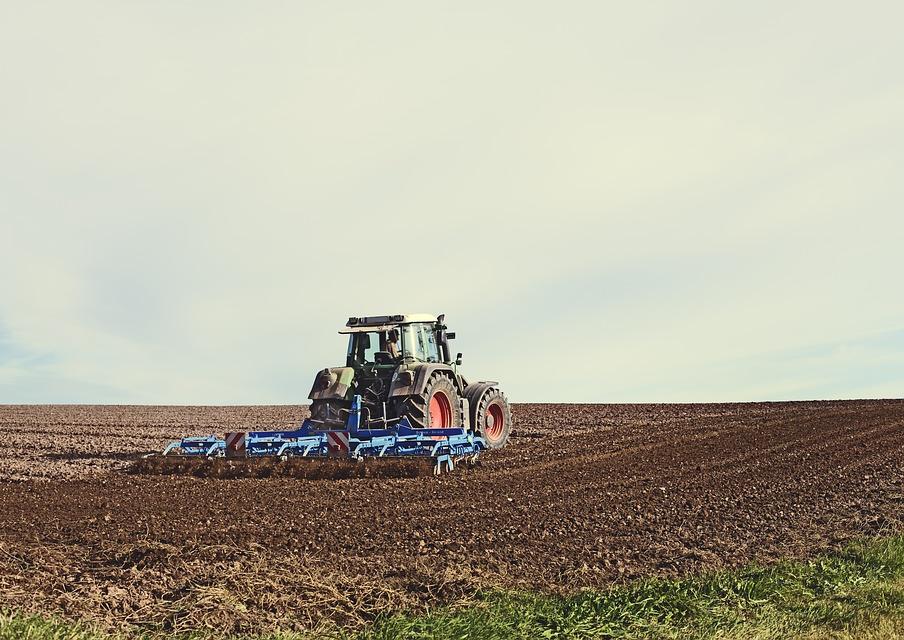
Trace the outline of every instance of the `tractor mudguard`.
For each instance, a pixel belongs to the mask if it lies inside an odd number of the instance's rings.
[[[325,369],[319,372],[316,377],[308,397],[311,400],[324,400],[345,399],[350,388],[354,380],[355,373],[353,368],[349,367],[338,367]]]
[[[404,397],[422,393],[430,377],[436,372],[447,372],[460,393],[462,389],[461,378],[455,372],[450,365],[442,363],[424,363],[410,367],[405,370],[399,370],[393,377],[389,397]]]

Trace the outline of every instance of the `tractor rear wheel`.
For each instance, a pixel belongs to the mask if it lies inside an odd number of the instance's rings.
[[[502,448],[509,439],[512,426],[512,416],[511,407],[504,393],[496,388],[491,388],[482,395],[474,413],[475,419],[474,427],[477,433],[485,439],[488,448],[493,449]]]
[[[444,374],[436,373],[428,381],[422,393],[410,396],[402,400],[397,407],[397,415],[407,417],[413,428],[447,428],[460,427],[462,423],[461,408],[457,388],[450,378]]]
[[[311,419],[318,422],[322,422],[325,428],[330,429],[341,428],[345,426],[351,404],[347,401],[343,400],[313,400],[310,409]]]

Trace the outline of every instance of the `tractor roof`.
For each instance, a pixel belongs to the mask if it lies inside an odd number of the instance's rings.
[[[413,314],[404,314],[373,316],[351,317],[346,324],[346,328],[340,331],[340,333],[352,333],[357,332],[386,330],[402,324],[421,323],[437,323],[437,317],[430,314],[417,313]]]

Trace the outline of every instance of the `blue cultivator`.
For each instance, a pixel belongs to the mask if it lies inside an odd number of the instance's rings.
[[[296,430],[239,432],[227,433],[224,439],[215,435],[183,438],[169,443],[161,454],[152,454],[139,461],[134,470],[138,472],[171,473],[236,477],[282,475],[301,477],[352,477],[378,475],[420,475],[424,472],[440,473],[453,470],[460,461],[473,463],[486,447],[484,439],[469,432],[468,427],[414,429],[404,416],[393,425],[378,429],[360,428],[362,415],[360,396],[355,396],[344,430],[324,430],[321,423],[308,419]],[[386,469],[398,471],[387,473],[373,469],[385,461]],[[320,470],[311,465],[315,462],[323,463]],[[321,473],[326,468],[337,472]],[[422,473],[406,471],[415,468]]]

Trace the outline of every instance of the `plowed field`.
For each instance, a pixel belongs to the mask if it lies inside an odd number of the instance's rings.
[[[326,624],[359,625],[381,612],[466,602],[485,587],[565,591],[648,575],[664,575],[814,553],[856,535],[901,530],[904,510],[904,400],[717,405],[518,405],[514,437],[506,449],[486,455],[480,467],[437,478],[306,480],[284,478],[231,480],[129,475],[121,472],[132,455],[161,448],[168,438],[252,426],[291,426],[307,415],[305,407],[0,407],[0,606],[143,628],[258,632]]]

